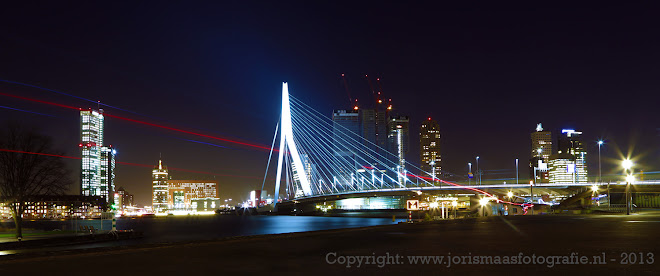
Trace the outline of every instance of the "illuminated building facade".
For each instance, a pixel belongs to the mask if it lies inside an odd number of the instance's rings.
[[[195,202],[200,202],[200,200],[206,200],[210,202],[218,202],[216,206],[219,206],[219,197],[218,182],[215,180],[166,180],[167,187],[167,208],[170,210],[196,210],[201,206],[193,206]]]
[[[575,156],[565,153],[560,153],[551,156],[549,162],[549,183],[586,183],[586,177],[581,181],[577,174],[576,161]]]
[[[26,204],[26,208],[22,218],[27,219],[53,219],[76,218],[98,218],[107,206],[105,198],[100,196],[61,195],[53,196],[33,196]],[[11,217],[10,211],[4,199],[0,198],[0,217],[7,218]]]
[[[586,164],[586,152],[581,139],[582,132],[576,131],[572,129],[562,129],[558,136],[558,141],[557,146],[558,150],[558,154],[555,158],[554,163],[559,163],[553,166],[550,166],[550,173],[555,176],[550,178],[550,183],[561,183],[566,181],[569,177],[563,174],[570,174],[570,182],[581,183],[587,183],[587,176],[588,172]],[[558,164],[567,162],[569,162],[565,171],[563,167]]]
[[[397,163],[401,168],[405,168],[405,158],[408,151],[409,146],[409,120],[408,116],[397,116],[395,117],[391,117],[388,122],[388,151],[393,154],[396,158]]]
[[[121,187],[116,190],[115,195],[115,201],[117,205],[117,208],[122,211],[128,207],[130,207],[134,206],[134,202],[133,195],[129,193],[122,187]]]
[[[440,135],[439,127],[438,123],[430,118],[422,123],[420,129],[420,162],[422,171],[426,174],[432,174],[436,179],[440,179],[441,173]]]
[[[152,174],[152,207],[154,212],[160,213],[167,210],[168,206],[168,186],[167,182],[169,173],[167,167],[162,165],[162,160],[159,160],[159,163],[157,167],[153,169]]]
[[[96,111],[96,110],[89,109],[80,111],[81,125],[80,133],[81,169],[81,195],[86,196],[100,196],[112,203],[114,196],[115,162],[116,150],[111,146],[104,146],[104,121],[103,110]]]
[[[530,169],[530,178],[533,178],[535,183],[549,183],[548,164],[549,159],[553,152],[553,139],[551,131],[544,131],[541,123],[537,124],[536,131],[531,133],[531,155],[529,167]]]
[[[109,199],[108,202],[112,202],[113,196],[115,189],[115,162],[116,150],[111,146],[100,148],[100,184],[101,195]]]

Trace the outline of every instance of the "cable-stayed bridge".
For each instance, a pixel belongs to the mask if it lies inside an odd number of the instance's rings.
[[[308,201],[347,198],[364,196],[395,195],[415,193],[469,193],[478,194],[494,202],[521,206],[525,209],[532,205],[532,201],[518,196],[518,200],[509,196],[508,201],[502,195],[512,191],[524,192],[530,190],[529,194],[534,194],[531,189],[544,193],[560,193],[568,196],[595,186],[625,186],[626,183],[563,183],[464,185],[436,178],[431,172],[425,172],[413,164],[407,161],[402,153],[402,130],[388,129],[388,140],[397,142],[398,151],[392,152],[363,137],[345,126],[333,121],[329,117],[290,95],[287,83],[283,83],[282,92],[282,108],[281,119],[276,128],[268,162],[270,166],[272,157],[277,159],[274,199],[282,198],[286,201]],[[656,186],[660,181],[635,181],[634,185]],[[278,137],[280,146],[275,148]]]

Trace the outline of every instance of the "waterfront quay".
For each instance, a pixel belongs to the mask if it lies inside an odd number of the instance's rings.
[[[656,234],[660,220],[660,212],[647,212],[633,215],[557,215],[539,216],[485,217],[417,223],[405,223],[344,229],[236,237],[227,237],[209,240],[149,243],[108,248],[71,249],[53,254],[45,253],[1,256],[0,261],[0,273],[21,272],[31,274],[46,270],[55,275],[70,274],[73,262],[77,271],[94,271],[94,275],[109,275],[121,271],[129,271],[133,274],[165,275],[190,271],[193,264],[195,273],[217,273],[221,271],[223,275],[252,273],[291,272],[295,274],[380,273],[392,274],[429,272],[437,274],[484,273],[495,275],[509,274],[512,270],[544,275],[581,272],[598,273],[605,275],[652,275],[658,264],[654,259],[660,244]],[[476,264],[446,263],[463,256],[497,258],[518,258],[517,263],[527,259],[530,264]],[[387,264],[368,263],[364,257],[361,264],[348,262],[357,260],[357,256],[386,257],[391,256]],[[445,256],[442,263],[420,263],[419,256]],[[99,269],[112,261],[113,270]],[[580,264],[581,258],[587,258],[587,263]],[[564,257],[570,263],[561,263]],[[539,257],[545,258],[540,265]],[[550,259],[555,265],[549,266]]]

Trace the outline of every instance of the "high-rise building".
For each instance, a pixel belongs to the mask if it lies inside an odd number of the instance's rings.
[[[116,150],[111,146],[107,147],[103,146],[104,138],[104,121],[103,110],[96,111],[96,110],[89,109],[80,111],[81,123],[80,135],[81,165],[81,194],[84,196],[101,196],[107,203],[112,204],[114,197],[114,175]]]
[[[428,174],[432,174],[436,179],[440,179],[441,173],[440,135],[440,132],[438,123],[430,118],[422,123],[420,129],[420,162],[423,173]]]
[[[134,206],[134,202],[133,195],[127,192],[123,187],[119,187],[116,191],[115,194],[115,202],[117,202],[117,209],[122,211],[126,209],[128,207]]]
[[[361,122],[358,110],[335,110],[332,117],[333,123],[333,145],[336,156],[351,156],[352,154],[345,145],[355,140],[359,141],[361,130]]]
[[[80,110],[81,120],[81,134],[80,145],[82,159],[81,178],[81,194],[85,196],[101,196],[101,177],[100,173],[101,161],[101,148],[103,144],[103,124],[104,118],[102,113],[94,110]]]
[[[152,174],[152,190],[153,194],[152,201],[152,207],[154,211],[159,213],[168,210],[168,175],[169,175],[167,167],[162,165],[162,160],[159,160],[159,163],[157,167],[153,169]]]
[[[111,145],[107,147],[101,147],[100,154],[100,171],[101,195],[113,195],[115,190],[115,161],[116,151]],[[109,196],[106,199],[112,199],[115,197]],[[117,203],[115,200],[115,204]]]
[[[575,156],[567,153],[560,153],[551,155],[549,162],[549,183],[586,183],[586,178],[581,181],[582,179],[579,178],[576,173],[576,160]]]
[[[389,118],[388,125],[388,151],[393,154],[397,158],[395,160],[402,170],[405,168],[405,160],[409,145],[409,116],[395,116]]]
[[[588,172],[586,164],[586,151],[581,140],[582,132],[576,131],[572,129],[562,129],[558,135],[557,146],[558,157],[553,156],[555,159],[568,160],[567,156],[571,156],[572,163],[567,170],[567,172],[573,174],[573,182],[582,183],[587,183],[587,176]],[[550,178],[551,183],[558,183],[559,179],[554,179]],[[559,172],[555,172],[556,175]]]
[[[552,131],[544,131],[541,123],[538,123],[535,131],[531,133],[531,155],[529,167],[530,171],[530,178],[533,178],[535,183],[545,183],[549,182],[548,167],[548,162],[550,157],[553,153]]]

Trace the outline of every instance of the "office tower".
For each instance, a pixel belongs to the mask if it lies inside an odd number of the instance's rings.
[[[116,151],[111,145],[107,147],[101,147],[100,154],[100,183],[101,195],[106,196],[107,194],[108,203],[111,204],[112,203],[110,199],[114,199],[113,195],[115,190],[115,161]],[[116,205],[117,203],[115,200],[114,202]]]
[[[422,175],[430,174],[436,179],[440,179],[441,173],[440,135],[439,126],[435,120],[429,119],[423,122],[422,123],[420,129],[420,159],[421,168],[423,172]]]
[[[551,155],[549,162],[549,183],[578,183],[580,182],[576,174],[576,159],[573,155],[566,153],[560,153]]]
[[[408,116],[392,116],[388,121],[388,151],[396,156],[395,160],[398,165],[401,169],[405,169],[405,160],[409,145],[409,120]]]
[[[154,211],[159,213],[164,211],[168,209],[168,171],[167,167],[162,165],[162,160],[159,160],[159,163],[157,167],[153,169],[152,174],[152,190],[153,194],[152,201],[152,207]]]
[[[562,129],[558,135],[557,144],[557,150],[558,156],[555,158],[564,159],[569,159],[566,157],[570,156],[573,163],[567,170],[568,173],[572,173],[574,181],[572,182],[581,183],[587,183],[587,177],[588,171],[586,165],[586,152],[581,139],[582,132],[579,132],[572,129]],[[558,181],[556,178],[554,181]]]
[[[530,169],[530,178],[534,179],[534,183],[545,183],[549,182],[548,167],[548,161],[553,152],[552,131],[544,131],[541,122],[536,126],[536,131],[531,133],[531,155],[529,167]]]
[[[358,110],[337,110],[333,112],[332,120],[333,122],[333,145],[336,155],[341,156],[350,156],[353,154],[347,149],[347,144],[355,143],[352,141],[360,141],[361,126],[359,112]]]
[[[101,111],[89,110],[80,110],[81,120],[81,137],[79,146],[81,150],[82,163],[81,174],[81,194],[85,196],[98,196],[102,195],[101,190],[101,175],[100,171],[101,163],[101,147],[103,143],[103,124],[104,118]]]
[[[114,203],[114,194],[115,164],[116,150],[111,146],[104,146],[104,122],[103,109],[98,111],[89,109],[80,111],[81,125],[80,133],[81,167],[81,194],[84,196],[100,196],[108,203],[108,207]]]

